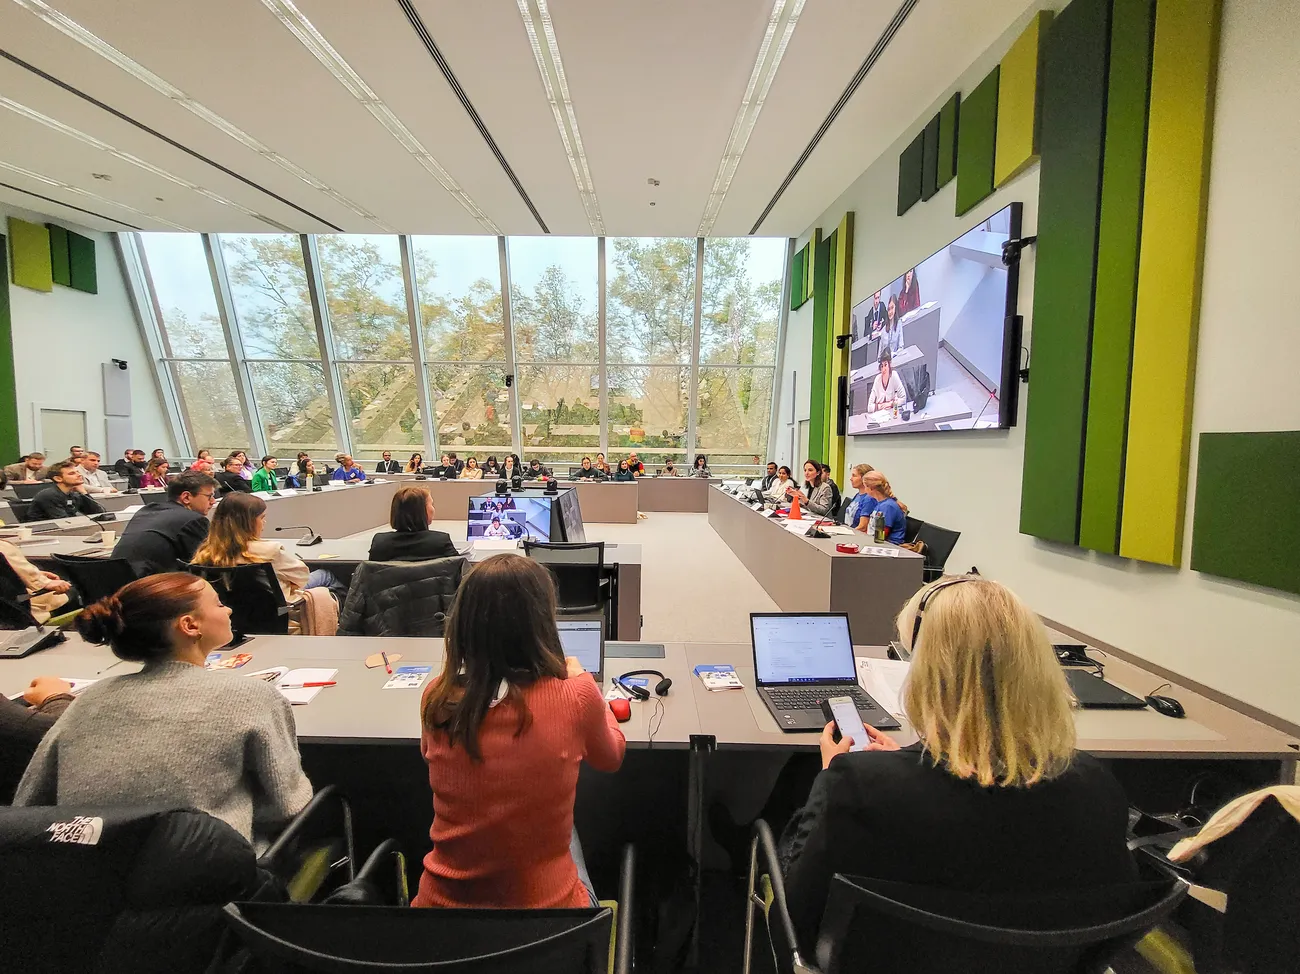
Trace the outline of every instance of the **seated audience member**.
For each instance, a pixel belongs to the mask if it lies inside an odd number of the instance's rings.
[[[423,462],[422,455],[418,452],[412,454],[405,467],[405,473],[419,474],[423,472]]]
[[[253,476],[256,471],[249,461],[245,451],[240,450],[230,454],[239,461],[240,467],[240,474],[242,478],[250,482]]]
[[[273,456],[263,456],[260,468],[255,472],[250,483],[252,492],[267,492],[276,491],[279,485],[276,470],[278,459]]]
[[[576,479],[593,480],[600,479],[601,474],[593,465],[590,457],[584,456],[581,461],[581,465],[575,476]]]
[[[611,478],[614,472],[608,465],[604,453],[598,453],[595,460],[594,465],[597,470],[600,474],[602,478]]]
[[[484,529],[483,537],[491,539],[508,539],[511,535],[509,528],[502,522],[501,518],[497,516],[493,516],[488,527]]]
[[[766,466],[766,472],[762,480],[761,487],[762,491],[767,491],[777,478],[778,472],[778,466],[775,462],[769,461]]]
[[[869,464],[864,463],[853,466],[850,476],[850,482],[857,492],[845,509],[843,523],[847,526],[866,533],[870,516],[879,503],[867,491],[864,481],[865,476],[873,472],[874,468]]]
[[[397,473],[401,471],[401,467],[398,461],[392,460],[392,455],[390,451],[383,451],[381,460],[376,469],[376,473],[384,474],[387,473]]]
[[[627,459],[619,460],[617,469],[612,479],[617,482],[632,482],[636,479],[631,471]]]
[[[765,501],[776,506],[785,506],[789,500],[788,488],[793,489],[795,485],[792,477],[792,473],[789,467],[783,465],[778,468],[776,477],[764,492]]]
[[[457,476],[459,476],[460,472],[464,470],[464,461],[459,459],[455,452],[450,452],[448,456],[452,466],[455,467]]]
[[[55,676],[39,676],[33,679],[19,700],[12,700],[0,693],[0,805],[11,805],[16,787],[41,740],[73,700],[72,685]]]
[[[483,471],[479,466],[476,457],[470,456],[465,462],[465,466],[460,470],[459,479],[474,480],[480,480],[483,476]]]
[[[82,471],[83,480],[88,492],[93,495],[104,494],[115,494],[119,491],[112,484],[107,473],[100,466],[101,456],[95,451],[83,451],[82,455],[77,461]]]
[[[140,489],[152,489],[165,488],[167,483],[168,462],[164,459],[153,458],[148,462],[144,474],[140,477],[138,485]]]
[[[95,515],[104,513],[104,509],[89,494],[83,482],[81,469],[77,464],[61,460],[50,467],[50,474],[53,485],[38,492],[32,501],[28,511],[28,520],[46,520],[83,515]]]
[[[664,466],[659,476],[668,477],[681,477],[682,475],[679,469],[676,467],[675,462],[672,458],[666,458]]]
[[[708,465],[707,457],[702,454],[698,454],[695,458],[690,475],[691,477],[702,478],[708,478],[712,476]]]
[[[151,461],[166,461],[165,449],[157,448],[152,451],[150,458]]]
[[[903,383],[892,367],[892,355],[887,348],[881,354],[878,373],[873,382],[868,401],[868,412],[892,409],[903,404],[908,398]]]
[[[4,469],[5,478],[10,483],[21,482],[25,483],[38,482],[49,478],[49,470],[46,466],[44,453],[35,452],[24,456],[16,463],[8,465]]]
[[[127,480],[129,489],[139,489],[140,481],[145,471],[146,463],[144,451],[136,449],[125,451],[123,459],[118,461],[115,467],[117,473]]]
[[[286,476],[286,486],[296,489],[307,489],[313,487],[316,472],[313,460],[309,457],[299,458],[295,471]]]
[[[632,472],[633,476],[639,478],[645,474],[645,469],[644,464],[640,461],[637,452],[631,451],[627,461],[628,465],[628,469]]]
[[[69,602],[68,594],[72,588],[71,584],[53,572],[43,571],[33,566],[17,546],[8,541],[0,540],[0,555],[5,559],[24,585],[29,596],[27,605],[32,617],[42,625],[58,610]]]
[[[905,537],[907,508],[894,495],[890,484],[884,474],[877,470],[873,470],[862,477],[866,491],[876,502],[876,510],[880,511],[884,525],[884,539],[894,544],[901,544]]]
[[[821,517],[833,511],[833,494],[830,482],[819,462],[810,459],[805,461],[803,469],[805,480],[804,488],[800,489],[792,485],[786,488],[786,498],[791,501],[796,494],[800,495],[802,507],[810,513]]]
[[[513,481],[517,479],[522,479],[522,470],[517,456],[513,454],[509,454],[505,456],[501,469],[500,477],[508,481]]]
[[[75,445],[69,448],[69,454],[67,458],[74,461],[80,461],[86,452],[83,446]]]
[[[331,473],[331,481],[348,483],[357,482],[364,482],[366,478],[365,472],[355,464],[353,457],[349,455],[343,455],[340,460],[340,465]]]
[[[1050,896],[1133,881],[1137,873],[1126,843],[1128,801],[1122,788],[1100,761],[1076,751],[1071,692],[1038,616],[1001,584],[974,576],[940,579],[916,593],[899,614],[896,627],[913,658],[901,702],[921,740],[903,749],[891,737],[868,727],[869,750],[849,753],[851,738],[834,743],[830,723],[821,736],[822,765],[806,804],[783,832],[780,848],[787,898],[800,944],[813,948],[834,872],[957,892]]]
[[[529,480],[535,480],[546,479],[551,476],[551,471],[543,466],[538,459],[534,458],[529,461],[529,463],[524,473],[524,479]]]
[[[430,529],[429,524],[434,519],[435,511],[431,493],[427,490],[414,486],[403,486],[394,493],[390,509],[390,532],[378,532],[372,537],[368,558],[373,561],[420,561],[456,556],[458,552],[447,533]]]
[[[204,669],[206,655],[231,641],[230,612],[205,580],[183,573],[165,573],[131,582],[114,595],[89,606],[77,619],[78,631],[90,643],[109,644],[118,658],[145,664],[141,672],[108,677],[86,688],[42,740],[16,792],[15,805],[158,805],[196,808],[222,820],[251,841],[263,840],[280,829],[309,802],[313,788],[301,769],[291,705],[271,684],[232,672]]]
[[[168,486],[166,499],[156,499],[135,513],[127,523],[113,551],[113,557],[126,559],[140,576],[175,571],[178,562],[189,562],[209,531],[207,515],[215,500],[219,487],[218,482],[210,476],[190,469],[174,478]]]
[[[485,459],[483,466],[485,479],[494,479],[498,477],[500,473],[500,467],[496,458],[493,454]]]
[[[824,478],[830,486],[832,495],[832,502],[831,513],[838,512],[842,499],[842,495],[839,487],[833,478],[831,469],[829,464],[820,464]]]
[[[458,473],[455,466],[450,457],[447,453],[443,453],[440,458],[440,462],[429,471],[430,475],[443,479],[455,479]]]
[[[241,471],[241,463],[236,455],[232,455],[226,459],[223,471],[216,474],[215,478],[222,489],[223,496],[236,492],[251,492],[251,481],[243,479]]]
[[[593,770],[610,773],[620,768],[627,744],[597,685],[576,659],[565,657],[555,625],[556,597],[550,573],[538,561],[503,553],[483,561],[464,578],[446,624],[446,660],[440,676],[427,687],[421,703],[421,753],[428,766],[433,801],[432,850],[427,856],[413,907],[584,908],[597,904],[573,821],[579,766],[584,760]]]
[[[200,449],[197,454],[195,461],[191,465],[191,469],[198,469],[202,472],[206,472],[210,473],[210,470],[202,470],[199,465],[205,461],[210,467],[214,462],[212,458],[211,451],[206,449]]]

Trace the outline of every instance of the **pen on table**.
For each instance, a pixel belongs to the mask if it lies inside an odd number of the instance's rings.
[[[380,656],[383,660],[386,671],[390,676],[393,672],[390,662],[385,652],[381,650]]]
[[[338,681],[327,681],[309,682],[297,684],[280,684],[279,689],[293,689],[312,688],[334,686]]]

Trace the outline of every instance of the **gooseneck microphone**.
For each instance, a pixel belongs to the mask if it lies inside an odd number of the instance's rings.
[[[291,525],[276,527],[274,531],[279,532],[287,530],[304,530],[308,533],[296,542],[296,546],[312,546],[323,542],[323,537],[315,532],[309,525]]]

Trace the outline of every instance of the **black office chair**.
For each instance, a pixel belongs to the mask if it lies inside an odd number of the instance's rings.
[[[906,517],[906,522],[903,542],[914,542],[917,538],[921,529],[925,522],[909,514],[904,516]]]
[[[32,505],[32,500],[12,499],[8,501],[10,509],[14,516],[16,522],[21,523],[29,523],[30,519],[30,509]]]
[[[289,467],[285,466],[278,466],[274,469],[277,477],[281,480],[289,475]]]
[[[607,633],[610,629],[609,609],[612,598],[610,583],[604,572],[604,542],[575,542],[571,543],[537,542],[524,539],[524,555],[545,565],[556,581],[557,597],[557,614],[565,616],[602,615]]]
[[[916,538],[926,545],[923,553],[925,560],[923,575],[925,581],[931,581],[942,576],[947,561],[960,537],[961,533],[922,521]]]
[[[180,563],[183,570],[204,578],[213,586],[222,602],[232,610],[231,625],[234,637],[229,647],[238,647],[252,634],[288,634],[290,606],[285,602],[282,589],[270,563],[261,563],[224,567]]]
[[[388,970],[422,974],[630,974],[634,949],[633,937],[635,852],[630,845],[623,850],[618,900],[595,908],[539,910],[503,909],[412,909],[401,906],[339,906],[335,896],[324,906],[269,903],[232,903],[226,907],[226,921],[251,956],[248,973],[285,971],[371,974]]]
[[[26,501],[31,501],[39,493],[43,490],[53,485],[51,481],[46,480],[34,483],[30,483],[16,482],[9,485],[19,500]]]
[[[115,593],[126,584],[137,579],[138,575],[130,562],[125,559],[63,555],[55,553],[52,557],[54,561],[79,592],[85,606]]]
[[[0,556],[0,629],[9,630],[21,630],[37,624],[31,614],[30,605],[30,597],[25,584],[5,558]]]

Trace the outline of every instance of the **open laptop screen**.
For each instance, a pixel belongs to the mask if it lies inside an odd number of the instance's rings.
[[[847,614],[842,613],[804,614],[785,613],[773,614],[754,613],[750,615],[757,681],[760,685],[834,682],[839,681],[857,682]]]
[[[598,683],[603,679],[603,659],[604,655],[603,624],[602,620],[560,620],[557,624],[562,645],[566,656],[575,656],[587,672],[592,673]]]

